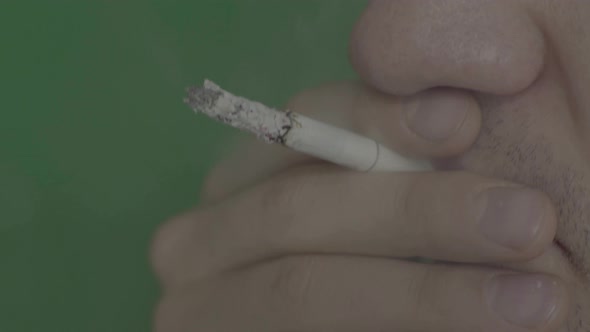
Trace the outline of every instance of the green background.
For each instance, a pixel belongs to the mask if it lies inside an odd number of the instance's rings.
[[[158,286],[150,272],[147,254],[152,231],[166,218],[196,204],[203,177],[214,162],[231,131],[192,113],[182,102],[185,87],[209,78],[231,91],[280,107],[296,91],[327,81],[355,77],[347,61],[348,34],[366,1],[303,0],[119,1],[4,1],[0,4],[0,220],[0,331],[150,331],[152,308],[158,296]]]

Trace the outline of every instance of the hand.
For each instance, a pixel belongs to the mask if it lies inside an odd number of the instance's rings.
[[[564,320],[568,310],[568,294],[563,280],[547,274],[528,274],[499,267],[542,257],[555,235],[556,219],[553,205],[543,193],[514,184],[463,172],[389,173],[358,173],[322,163],[280,147],[250,141],[242,145],[213,171],[204,190],[201,207],[168,221],[157,233],[152,247],[152,264],[162,283],[163,297],[156,312],[155,330],[164,332],[187,331],[269,331],[549,331],[557,329]],[[477,104],[467,95],[456,90],[434,89],[406,98],[397,98],[378,93],[358,84],[345,83],[328,86],[301,94],[287,108],[370,136],[406,155],[424,158],[442,158],[460,153],[471,145],[479,132],[481,118]],[[413,257],[423,257],[445,262],[430,264],[407,260]]]

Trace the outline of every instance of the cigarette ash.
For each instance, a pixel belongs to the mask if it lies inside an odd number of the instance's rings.
[[[287,134],[293,126],[293,120],[290,113],[276,110],[257,102],[251,101],[242,97],[235,96],[228,92],[222,89],[211,81],[206,80],[203,87],[191,87],[187,89],[188,96],[184,101],[196,112],[203,113],[212,118],[236,128],[254,133],[260,139],[268,143],[285,143],[285,138]]]
[[[193,108],[197,108],[207,110],[213,108],[218,99],[224,94],[222,92],[204,88],[205,87],[190,87],[187,89],[188,95],[184,102]]]

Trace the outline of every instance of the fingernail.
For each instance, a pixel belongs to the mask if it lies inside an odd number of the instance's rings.
[[[465,107],[455,102],[440,100],[440,98],[427,98],[424,100],[420,100],[417,106],[409,109],[406,114],[407,123],[409,128],[421,137],[431,141],[441,141],[450,138],[461,126],[465,120],[467,112]]]
[[[556,281],[548,277],[540,275],[502,275],[496,276],[490,280],[486,286],[486,296],[489,304],[494,311],[510,323],[529,328],[534,328],[546,323],[552,318],[553,314],[557,311],[561,289]]]
[[[479,223],[480,231],[490,240],[503,246],[511,248],[515,250],[522,250],[529,246],[536,238],[542,228],[543,220],[545,213],[544,204],[544,200],[540,193],[531,190],[511,188],[491,188],[482,193],[479,199],[484,210],[480,217]]]

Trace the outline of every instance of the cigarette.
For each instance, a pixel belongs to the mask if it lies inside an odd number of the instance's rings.
[[[214,119],[234,127],[254,134],[261,140],[267,143],[277,143],[297,151],[344,167],[363,172],[376,171],[392,171],[401,172],[424,171],[432,170],[431,164],[425,161],[411,160],[396,153],[374,140],[347,130],[333,126],[293,112],[277,110],[257,102],[233,95],[209,80],[205,80],[203,87],[192,87],[187,89],[188,96],[184,101],[196,112],[205,114]]]

